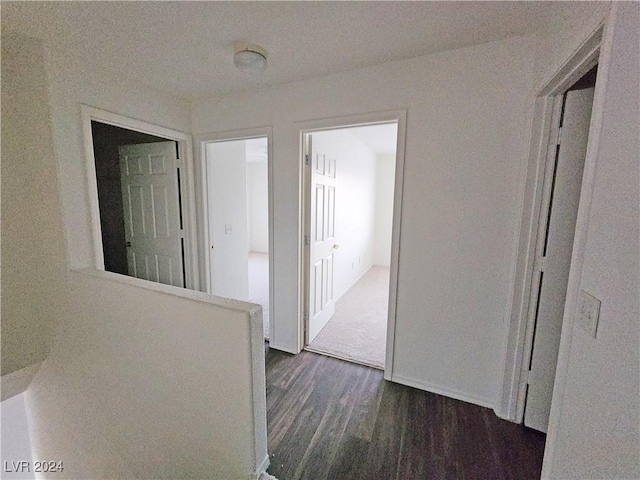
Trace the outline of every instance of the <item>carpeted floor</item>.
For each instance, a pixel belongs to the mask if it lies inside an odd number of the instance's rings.
[[[307,347],[308,350],[379,368],[384,368],[388,309],[389,277],[389,267],[373,266],[354,286],[337,301],[334,316]]]
[[[249,302],[260,304],[263,308],[263,319],[264,335],[265,339],[269,339],[269,257],[267,253],[250,252],[248,264],[249,272]]]

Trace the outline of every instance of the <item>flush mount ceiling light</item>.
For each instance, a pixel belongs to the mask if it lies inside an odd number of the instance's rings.
[[[253,44],[243,43],[235,46],[234,61],[235,66],[241,71],[249,73],[258,73],[264,71],[267,66],[267,52],[261,47]]]

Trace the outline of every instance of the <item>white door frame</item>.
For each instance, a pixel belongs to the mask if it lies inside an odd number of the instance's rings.
[[[207,169],[206,144],[242,140],[247,140],[255,138],[267,138],[267,145],[268,218],[269,278],[269,307],[270,311],[269,338],[271,343],[275,342],[275,317],[276,306],[274,302],[274,281],[273,277],[274,249],[273,180],[272,127],[261,127],[257,128],[219,132],[196,135],[194,140],[199,171],[197,173],[197,187],[200,192],[199,207],[199,236],[201,244],[200,269],[200,283],[204,292],[211,293],[211,268],[209,250],[211,242],[209,236],[209,203],[207,183]]]
[[[304,239],[308,226],[307,210],[309,210],[310,200],[308,185],[310,168],[305,168],[305,138],[306,134],[320,131],[388,123],[398,123],[397,138],[393,214],[391,251],[389,301],[384,378],[388,380],[392,378],[394,354],[400,242],[402,200],[405,150],[406,122],[407,110],[394,110],[396,111],[378,112],[300,122],[295,123],[296,129],[299,133],[299,141],[300,189],[299,193],[300,203],[299,235],[298,244],[298,305],[299,309],[298,330],[298,352],[305,347],[305,330],[306,326],[305,313],[307,309],[305,302],[308,285],[308,277],[306,273],[306,266],[308,262]]]
[[[540,279],[540,259],[550,204],[551,183],[562,98],[565,92],[594,66],[598,64],[596,85],[578,213],[559,355],[557,365],[557,372],[565,369],[568,358],[567,344],[573,323],[572,317],[577,296],[576,276],[584,253],[584,233],[586,229],[594,176],[608,65],[608,51],[607,42],[611,42],[609,33],[602,22],[542,88],[536,96],[532,135],[523,195],[524,199],[518,241],[516,261],[511,275],[512,281],[511,303],[509,315],[510,324],[501,398],[496,412],[500,417],[519,423],[523,422],[529,361],[533,345],[537,295]],[[557,393],[560,378],[556,376],[553,398]]]
[[[181,200],[186,252],[184,257],[185,279],[186,289],[200,290],[200,277],[198,266],[197,231],[194,185],[192,139],[191,135],[139,120],[85,105],[81,105],[81,116],[85,153],[91,225],[94,249],[94,267],[99,270],[104,270],[104,256],[102,240],[94,150],[91,122],[94,121],[122,128],[163,138],[177,142],[179,157],[178,163],[184,173],[181,177]]]

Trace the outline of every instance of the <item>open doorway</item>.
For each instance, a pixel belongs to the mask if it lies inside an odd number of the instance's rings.
[[[541,209],[536,249],[537,260],[533,275],[530,309],[531,343],[526,367],[527,376],[524,406],[524,425],[545,432],[548,426],[562,327],[578,212],[589,133],[597,71],[597,65],[555,99],[547,168],[548,174],[544,181],[543,205]],[[591,333],[595,337],[595,327]]]
[[[385,365],[390,289],[390,272],[398,123],[392,123],[347,127],[308,132],[304,135],[306,176],[305,211],[306,222],[305,239],[305,278],[306,282],[305,321],[305,349],[382,369]]]
[[[176,141],[91,120],[91,125],[104,263],[104,270],[179,287],[186,287],[184,225],[182,209],[182,190],[180,174],[178,145]]]
[[[270,287],[269,238],[268,137],[252,138],[206,142],[204,148],[206,171],[206,193],[209,263],[209,294],[260,304],[263,309],[263,325],[265,339],[269,339],[271,302]]]

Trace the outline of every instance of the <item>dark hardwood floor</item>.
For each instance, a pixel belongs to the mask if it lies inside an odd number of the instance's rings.
[[[379,370],[304,351],[296,356],[267,349],[266,363],[267,393],[268,443],[271,465],[267,472],[281,480],[306,479],[381,479],[532,479],[540,477],[545,434],[497,418],[492,410],[386,381]]]

